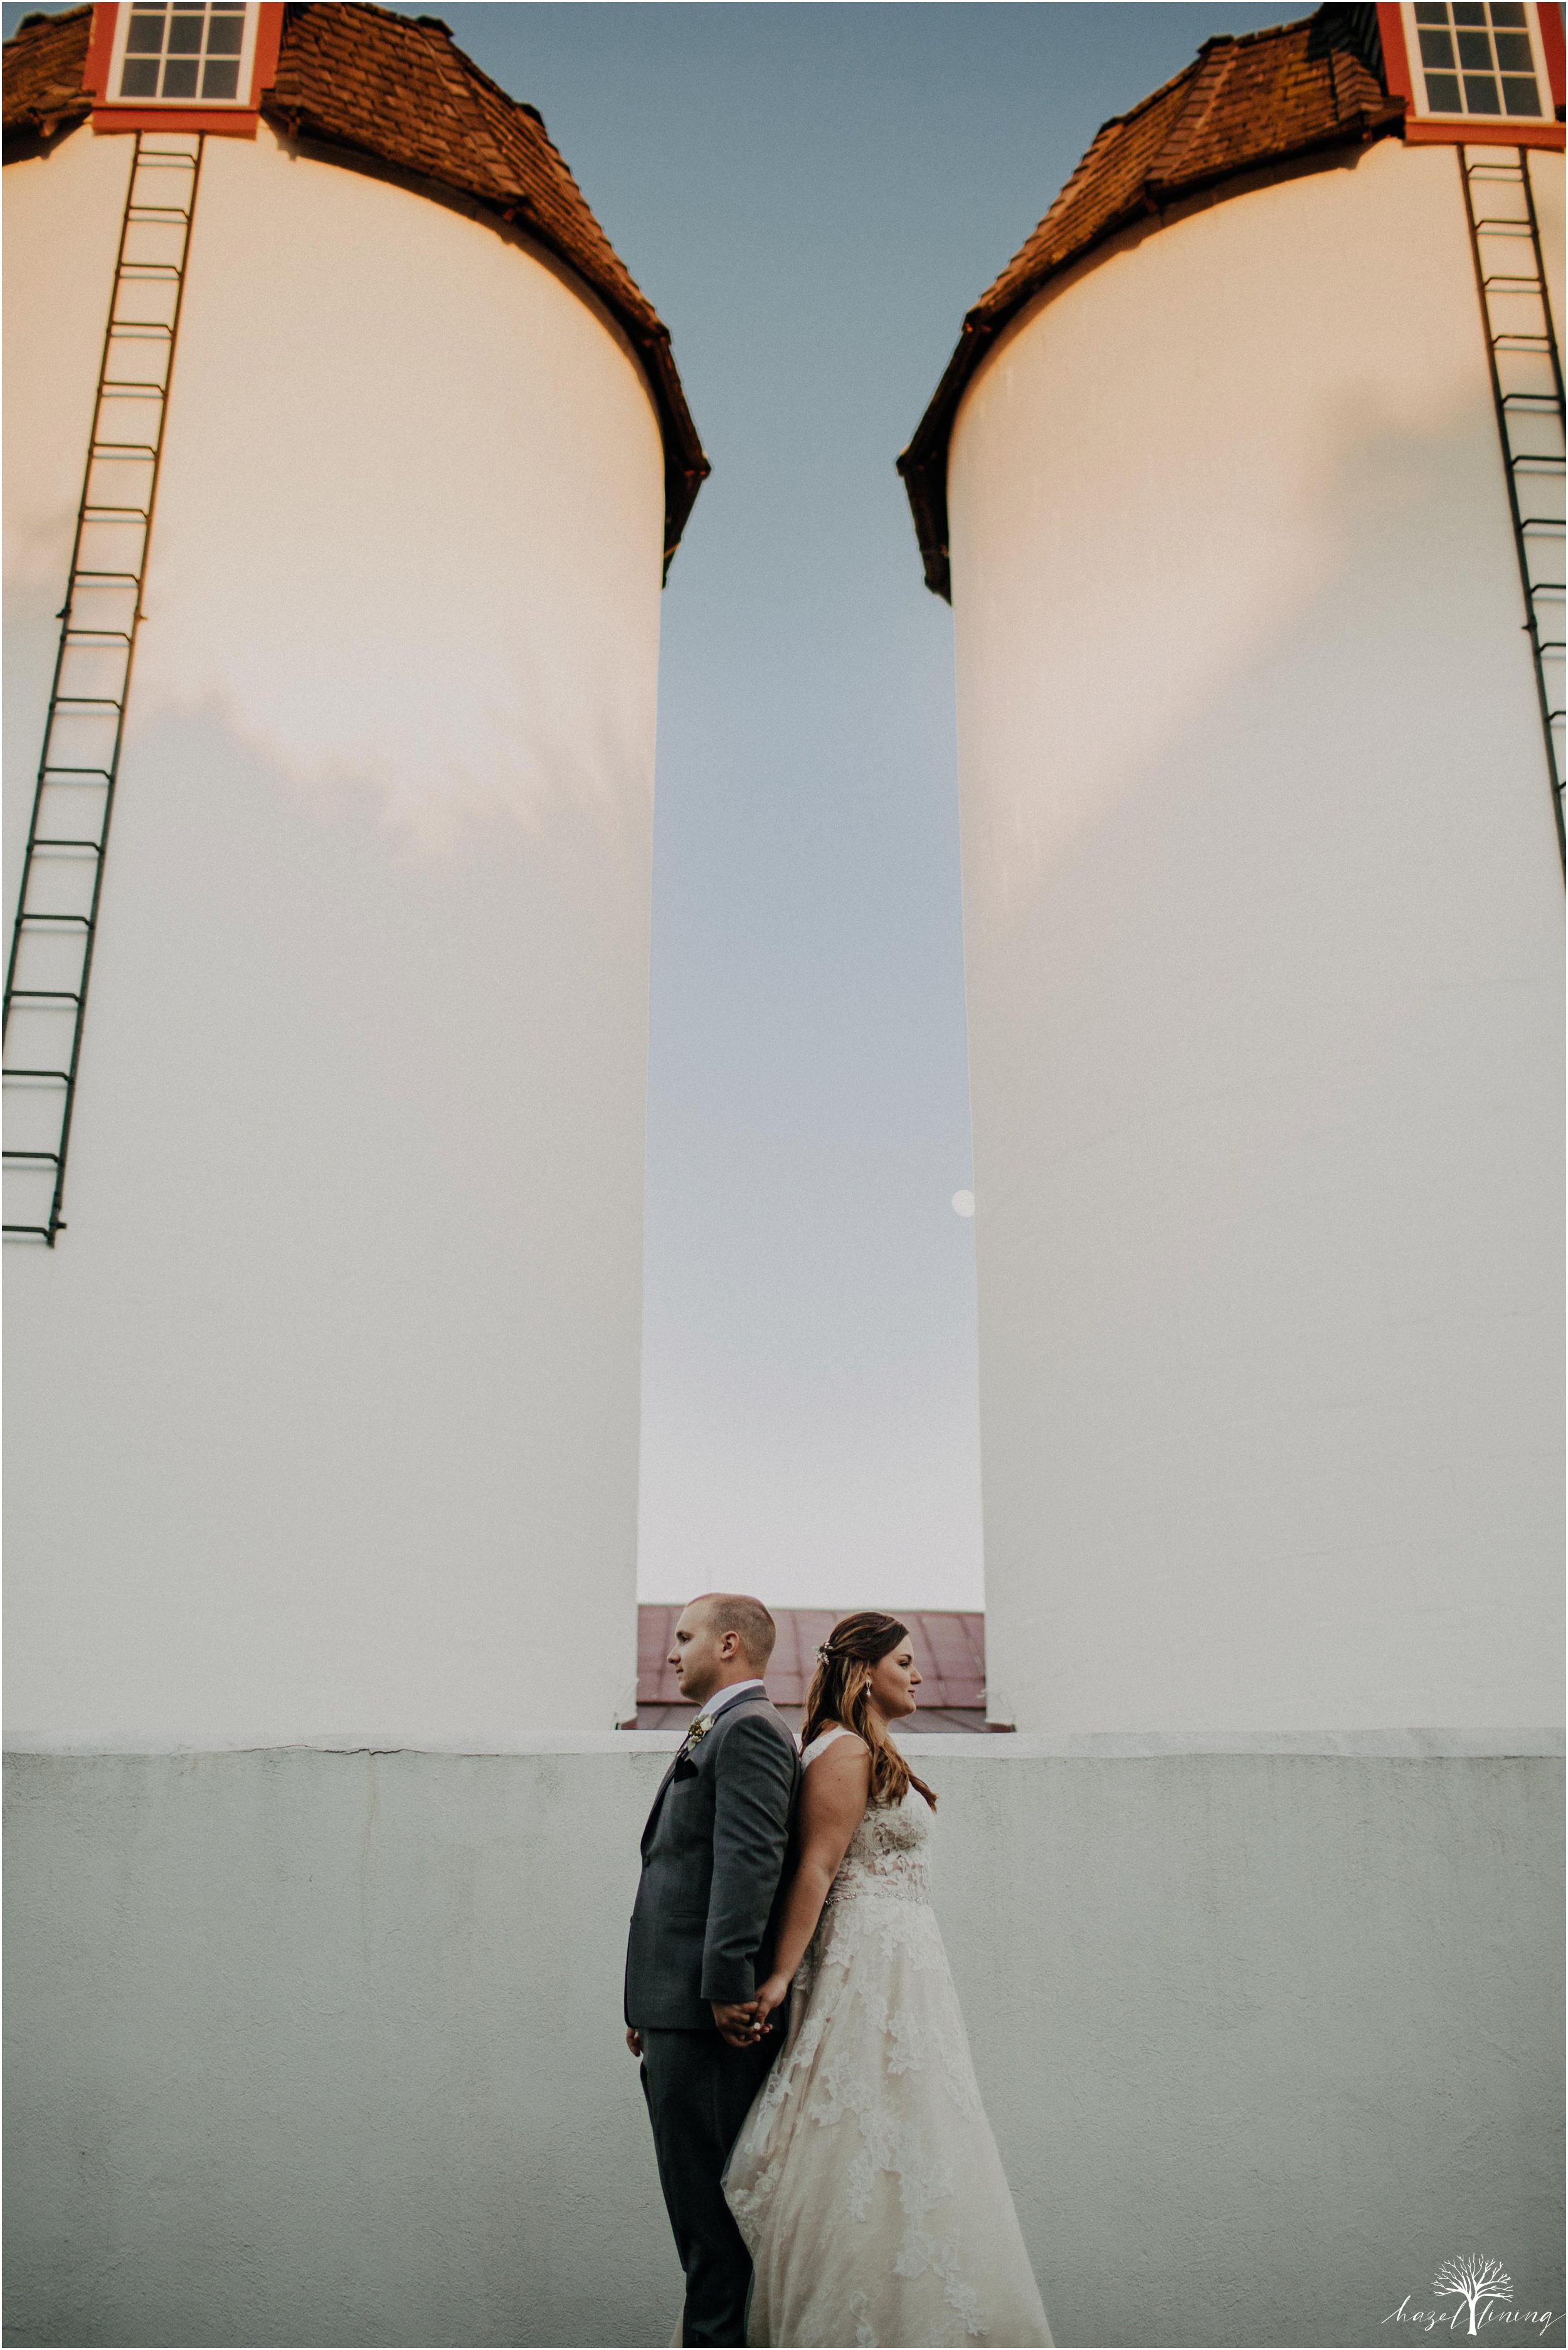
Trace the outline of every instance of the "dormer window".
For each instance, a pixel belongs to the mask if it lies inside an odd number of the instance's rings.
[[[264,12],[253,0],[135,0],[112,10],[114,22],[102,102],[107,108],[244,109],[253,108],[258,23]]]
[[[1535,8],[1520,0],[1409,0],[1402,9],[1413,83],[1413,112],[1418,117],[1475,121],[1477,128],[1508,122],[1551,120],[1549,85]]]
[[[116,94],[121,98],[233,101],[237,99],[246,11],[243,0],[216,0],[216,5],[202,5],[200,0],[176,0],[171,7],[132,6],[128,13],[127,35]]]

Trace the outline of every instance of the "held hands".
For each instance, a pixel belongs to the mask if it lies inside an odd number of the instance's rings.
[[[787,1999],[790,1987],[789,1978],[774,1975],[766,1980],[753,2001],[739,2002],[710,2002],[716,2026],[728,2043],[737,2047],[754,2046],[765,2033],[778,2028],[773,2018],[774,2011]],[[626,2029],[626,2043],[633,2056],[642,2058],[642,2036],[635,2027]]]
[[[710,2002],[716,2027],[729,2045],[743,2048],[756,2045],[764,2032],[776,2028],[765,2020],[773,2006],[777,2006],[776,1998],[765,2007],[760,1996],[744,2002]]]
[[[760,1985],[752,2005],[759,2029],[763,2031],[778,2028],[771,2020],[775,2011],[787,2002],[791,1988],[791,1977],[776,1972],[768,1978]]]

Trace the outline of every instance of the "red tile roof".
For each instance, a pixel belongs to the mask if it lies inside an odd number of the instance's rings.
[[[666,568],[708,467],[671,355],[669,332],[605,236],[535,109],[512,100],[458,48],[439,18],[404,16],[365,1],[286,6],[275,83],[262,94],[262,111],[281,131],[320,148],[376,160],[431,186],[459,193],[526,233],[566,263],[604,303],[632,340],[650,385],[663,432],[666,476]],[[93,102],[81,85],[92,11],[85,6],[27,19],[5,48],[4,120],[7,146],[50,138],[85,119]]]
[[[984,1730],[984,1618],[982,1613],[918,1611],[902,1613],[922,1679],[911,1728]],[[646,1604],[639,1608],[638,1727],[671,1727],[690,1720],[695,1708],[681,1700],[673,1669],[666,1663],[680,1607]],[[767,1692],[787,1717],[794,1717],[802,1707],[815,1664],[815,1649],[846,1610],[774,1610],[778,1639],[766,1673]]]
[[[1390,99],[1383,87],[1375,8],[1330,4],[1305,19],[1243,36],[1220,35],[1203,44],[1195,61],[1138,106],[1103,125],[1075,173],[1032,235],[965,318],[960,342],[898,469],[905,479],[929,589],[950,598],[947,494],[947,451],[957,409],[972,375],[1000,332],[1051,278],[1083,260],[1134,221],[1161,225],[1169,203],[1264,166],[1390,134],[1403,127],[1403,99]]]

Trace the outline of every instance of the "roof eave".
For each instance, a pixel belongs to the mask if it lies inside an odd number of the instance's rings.
[[[661,577],[667,574],[701,484],[711,470],[688,407],[666,328],[629,278],[602,267],[551,228],[523,188],[467,183],[463,171],[432,176],[346,132],[346,128],[272,88],[261,92],[260,110],[276,130],[307,140],[355,164],[378,167],[437,198],[455,198],[518,229],[545,249],[603,307],[629,342],[651,394],[663,447],[665,505]],[[94,99],[78,87],[92,9],[79,5],[20,29],[6,45],[8,68],[22,42],[24,57],[38,57],[34,37],[44,41],[45,69],[35,72],[27,103],[7,107],[4,154],[8,162],[42,151],[92,114]],[[445,37],[464,75],[497,100],[530,117],[549,147],[537,109],[513,100],[451,42]],[[410,22],[395,11],[372,6],[367,13],[407,33]],[[286,10],[286,46],[289,28],[312,13],[293,0]],[[575,197],[581,200],[564,162],[550,148]],[[585,205],[585,219],[603,241]]]
[[[906,484],[929,590],[951,603],[946,464],[957,411],[976,370],[1001,333],[1048,285],[1141,220],[1160,219],[1168,205],[1253,176],[1259,171],[1346,147],[1357,146],[1403,130],[1404,101],[1392,99],[1384,108],[1345,117],[1328,132],[1249,157],[1245,162],[1171,184],[1144,182],[1135,200],[1023,280],[1003,302],[988,310],[983,304],[970,312],[940,381],[896,467]]]
[[[711,471],[689,409],[672,352],[669,329],[628,308],[612,285],[602,282],[540,219],[521,191],[513,201],[502,203],[487,191],[443,180],[427,179],[427,186],[454,193],[542,245],[608,310],[634,347],[650,390],[659,423],[665,460],[665,521],[661,578],[665,581],[701,484]],[[384,161],[375,149],[347,140],[340,129],[316,120],[308,109],[277,102],[270,91],[262,92],[260,112],[289,138],[306,138],[376,163]],[[399,177],[415,181],[421,176],[398,164]]]

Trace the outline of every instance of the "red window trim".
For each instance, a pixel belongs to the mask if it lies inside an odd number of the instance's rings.
[[[1414,76],[1407,53],[1400,0],[1378,0],[1377,11],[1386,83],[1391,95],[1405,99],[1407,109],[1404,135],[1407,144],[1445,143],[1509,147],[1531,146],[1560,151],[1564,147],[1564,123],[1498,119],[1494,123],[1477,118],[1431,120],[1415,113]],[[1536,1],[1535,17],[1548,68],[1552,103],[1560,109],[1564,103],[1564,47],[1563,24],[1553,0]]]
[[[93,131],[112,133],[140,130],[164,130],[173,133],[201,132],[254,138],[257,131],[261,95],[275,79],[284,15],[282,0],[260,0],[249,105],[221,108],[114,101],[107,88],[117,31],[119,0],[100,0],[94,7],[92,27],[83,74],[83,88],[98,100],[91,118]]]

